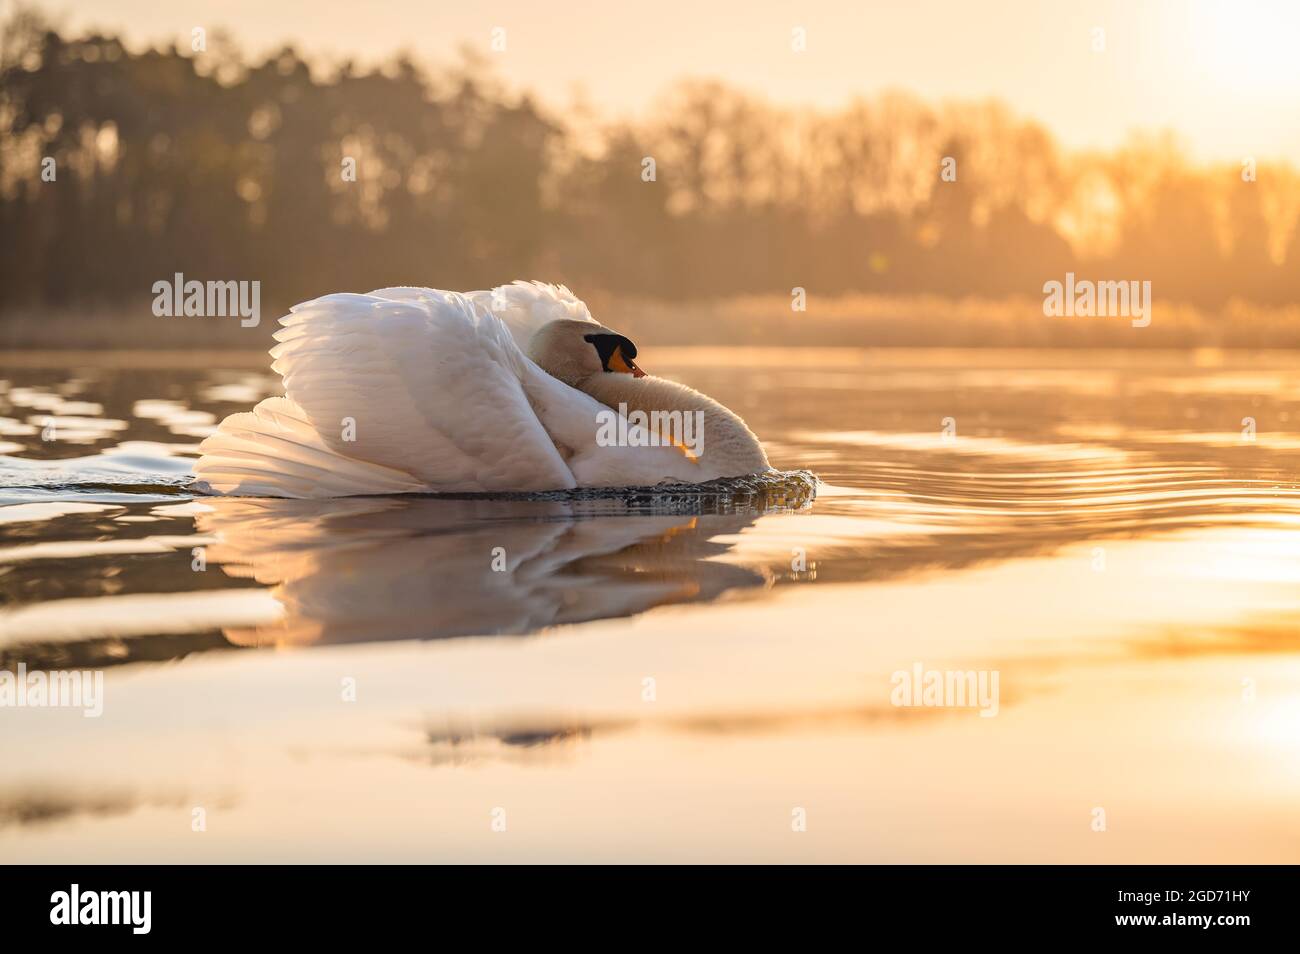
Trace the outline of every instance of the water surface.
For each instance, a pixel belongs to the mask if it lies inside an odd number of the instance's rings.
[[[528,500],[361,498],[320,502],[195,497],[184,488],[196,445],[220,418],[277,391],[259,356],[7,356],[0,381],[0,668],[95,669],[105,672],[105,712],[0,707],[0,851],[11,860],[426,860],[1295,861],[1300,855],[1300,601],[1300,495],[1296,482],[1300,361],[1284,354],[919,351],[646,349],[646,366],[714,395],[746,417],[782,470],[811,469],[823,481],[813,502],[798,492]],[[998,710],[893,706],[891,675],[915,668],[998,672]]]

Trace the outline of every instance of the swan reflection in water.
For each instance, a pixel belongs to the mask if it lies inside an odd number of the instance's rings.
[[[807,504],[812,493],[800,498],[756,496],[737,506],[720,506],[706,496],[666,514],[635,499],[452,499],[404,496],[315,501],[208,498],[195,529],[218,540],[207,548],[207,559],[229,575],[267,585],[284,610],[279,620],[224,630],[227,639],[240,646],[330,644],[484,634],[524,634],[551,626],[634,615],[660,605],[712,600],[727,590],[765,586],[771,574],[713,559],[731,549],[733,538],[764,513]]]

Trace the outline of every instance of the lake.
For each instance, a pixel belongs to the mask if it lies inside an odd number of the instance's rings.
[[[643,367],[706,391],[744,416],[782,471],[812,471],[820,484],[795,476],[726,493],[504,499],[413,497],[288,501],[197,497],[184,489],[197,444],[221,418],[278,391],[262,355],[8,353],[0,370],[0,673],[101,672],[101,711],[33,704],[0,707],[0,856],[27,862],[445,861],[1296,862],[1300,852],[1300,488],[1299,357],[1286,353],[645,348]]]

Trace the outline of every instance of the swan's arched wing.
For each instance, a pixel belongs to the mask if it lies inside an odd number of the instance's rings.
[[[223,493],[307,497],[433,489],[442,492],[519,491],[650,485],[666,480],[692,482],[702,479],[698,465],[674,448],[647,446],[604,446],[596,439],[609,408],[547,374],[524,355],[515,340],[555,317],[589,318],[585,306],[562,287],[517,282],[496,298],[514,329],[475,301],[490,301],[491,291],[465,295],[422,288],[390,288],[364,295],[334,294],[296,306],[282,321],[272,367],[283,376],[287,397],[267,399],[250,414],[232,415],[203,444],[195,475],[208,489]]]
[[[491,313],[504,322],[521,351],[526,352],[531,336],[546,323],[561,319],[594,320],[584,302],[562,285],[554,285],[538,282],[517,281],[494,289],[470,292],[466,295],[476,306]]]
[[[441,491],[543,490],[573,488],[575,479],[528,402],[521,381],[525,359],[502,323],[461,295],[434,289],[388,289],[368,295],[333,294],[295,306],[277,334],[273,368],[282,375],[288,398],[300,407],[325,444],[338,454],[405,471]]]

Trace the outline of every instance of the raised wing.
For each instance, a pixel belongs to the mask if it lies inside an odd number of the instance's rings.
[[[381,295],[330,295],[297,306],[282,321],[272,367],[283,376],[287,397],[301,407],[324,441],[336,452],[406,471],[441,491],[541,490],[574,487],[573,476],[531,408],[520,382],[523,358],[501,323],[460,294],[429,289],[406,289],[402,301]]]
[[[566,318],[593,321],[592,317],[585,303],[562,285],[554,285],[538,282],[517,281],[493,289],[470,292],[466,295],[476,306],[495,315],[506,325],[521,351],[525,352],[532,335],[541,327],[551,321]]]
[[[221,493],[313,497],[421,491],[454,492],[535,491],[590,486],[641,486],[665,480],[699,480],[698,467],[673,448],[598,445],[599,415],[611,413],[594,399],[553,378],[525,356],[515,340],[555,317],[588,317],[586,307],[562,287],[516,282],[496,296],[505,318],[477,303],[491,300],[492,292],[461,294],[424,288],[390,288],[366,294],[333,294],[295,306],[280,323],[272,368],[282,375],[286,396],[264,400],[250,413],[232,415],[200,446],[203,456],[194,469],[200,485]]]

